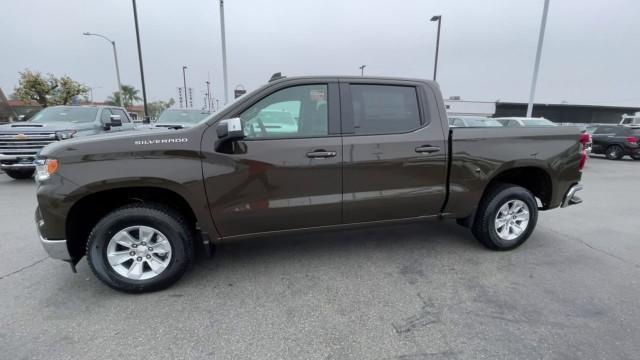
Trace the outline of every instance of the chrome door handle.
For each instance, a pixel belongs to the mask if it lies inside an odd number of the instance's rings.
[[[415,148],[415,151],[418,153],[432,153],[440,151],[440,147],[434,146],[424,145],[426,146],[420,146]]]
[[[316,151],[309,152],[305,155],[309,158],[317,158],[321,159],[335,157],[338,153],[334,151],[316,150]]]

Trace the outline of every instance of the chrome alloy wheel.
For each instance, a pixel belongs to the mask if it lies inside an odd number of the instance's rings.
[[[520,200],[510,200],[500,207],[496,215],[495,222],[495,229],[500,239],[510,241],[519,237],[527,228],[529,222],[530,216],[528,207],[526,203]]]
[[[107,246],[107,261],[113,270],[125,278],[135,280],[145,280],[150,279],[162,273],[169,266],[172,251],[171,246],[165,235],[153,228],[146,226],[132,226],[124,229],[116,233],[110,240]]]

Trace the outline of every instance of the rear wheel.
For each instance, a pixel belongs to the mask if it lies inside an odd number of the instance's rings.
[[[32,177],[35,171],[34,169],[29,169],[27,170],[4,170],[7,175],[12,178],[17,180],[28,179]]]
[[[89,237],[87,245],[87,256],[89,264],[94,273],[102,282],[115,289],[127,292],[148,292],[166,288],[178,280],[185,272],[193,257],[192,229],[181,215],[172,209],[162,205],[141,204],[127,206],[113,211],[98,222]]]
[[[621,159],[624,155],[623,149],[620,146],[616,145],[610,145],[606,150],[605,154],[608,160],[617,160]]]
[[[526,189],[516,185],[499,183],[491,187],[483,198],[471,231],[478,241],[488,248],[494,250],[510,250],[519,246],[527,240],[536,226],[538,209],[535,197]]]
[[[632,155],[631,154],[632,159],[636,160],[640,160],[640,153]]]

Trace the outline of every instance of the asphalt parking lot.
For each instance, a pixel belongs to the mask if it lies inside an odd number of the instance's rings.
[[[214,259],[200,258],[180,282],[166,291],[132,296],[111,290],[96,280],[83,259],[76,275],[64,263],[49,259],[38,243],[32,218],[36,202],[33,181],[14,181],[0,173],[0,359],[109,359],[120,358],[195,359],[468,359],[491,358],[520,359],[628,359],[640,357],[640,227],[638,223],[640,161],[612,161],[596,158],[589,160],[583,179],[583,205],[541,213],[537,230],[526,244],[513,252],[501,253],[485,250],[462,228],[449,221],[339,233],[253,240],[220,246]]]

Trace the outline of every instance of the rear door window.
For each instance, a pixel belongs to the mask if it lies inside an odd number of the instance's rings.
[[[374,85],[364,85],[354,84],[350,86],[351,92],[354,127],[354,134],[359,135],[384,134],[402,133],[414,130],[421,126],[420,115],[416,88],[412,86]]]

